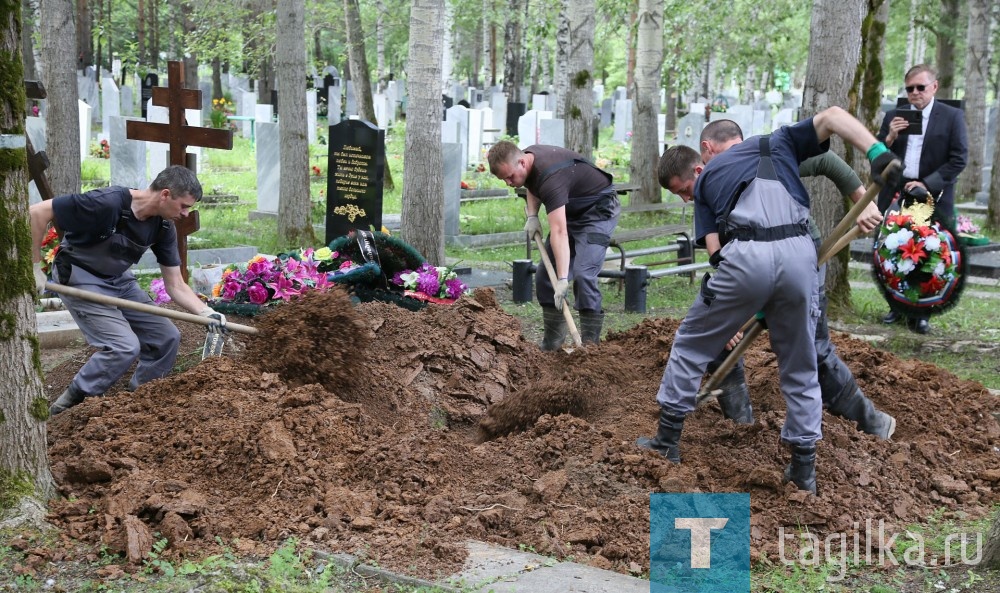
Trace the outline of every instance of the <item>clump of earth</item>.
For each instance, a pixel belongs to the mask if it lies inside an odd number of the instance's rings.
[[[464,542],[472,539],[534,551],[625,573],[648,572],[649,494],[660,492],[750,492],[752,560],[778,561],[778,532],[853,535],[871,519],[893,533],[942,509],[983,516],[998,499],[1000,426],[993,415],[996,400],[980,385],[923,362],[901,359],[841,334],[833,340],[866,394],[899,422],[891,442],[860,433],[851,423],[826,414],[818,453],[819,497],[813,497],[782,484],[781,473],[790,455],[778,442],[785,406],[778,390],[776,359],[765,340],[758,340],[745,359],[757,422],[743,427],[725,420],[714,402],[688,417],[681,442],[684,462],[679,466],[634,445],[635,438],[654,434],[658,411],[654,397],[679,321],[651,318],[594,346],[547,354],[522,337],[520,322],[502,310],[491,289],[481,289],[450,306],[430,306],[416,312],[383,302],[351,304],[343,293],[294,301],[256,318],[234,320],[261,328],[260,336],[237,336],[220,357],[192,361],[190,368],[129,392],[116,387],[103,398],[93,398],[49,421],[50,457],[62,500],[53,503],[50,519],[69,537],[105,546],[138,562],[156,540],[167,539],[166,557],[214,553],[222,541],[241,552],[267,554],[292,537],[326,551],[351,553],[413,576],[435,578],[456,572],[466,558]],[[78,356],[49,373],[45,382],[51,398],[61,392],[84,360]],[[183,325],[182,354],[197,353],[205,335],[202,327]]]

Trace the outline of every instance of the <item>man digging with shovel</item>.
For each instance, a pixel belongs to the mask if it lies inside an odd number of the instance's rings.
[[[189,311],[212,321],[209,328],[225,328],[225,317],[204,304],[182,278],[174,222],[186,216],[202,195],[202,188],[194,173],[184,167],[172,166],[163,170],[147,189],[140,190],[117,187],[98,189],[86,193],[60,196],[33,205],[30,210],[35,281],[39,294],[44,293],[47,279],[41,268],[41,243],[51,222],[65,233],[54,263],[55,280],[61,285],[138,303],[150,304],[152,300],[139,285],[130,269],[150,247],[159,263],[165,288],[172,300]],[[180,332],[170,320],[150,313],[101,303],[64,294],[61,298],[90,345],[98,349],[77,373],[67,388],[50,407],[50,415],[54,416],[80,403],[87,397],[103,395],[138,358],[138,365],[130,381],[129,389],[169,374],[173,367],[180,343]]]
[[[821,437],[822,403],[818,378],[814,339],[818,313],[817,251],[809,230],[809,197],[799,178],[799,163],[827,151],[833,133],[868,154],[874,179],[879,179],[893,161],[892,154],[864,126],[840,107],[832,107],[800,123],[784,127],[769,136],[750,138],[713,159],[702,171],[694,185],[696,239],[704,241],[718,272],[702,283],[702,289],[677,332],[656,398],[662,408],[656,437],[641,440],[640,445],[659,451],[672,461],[680,462],[679,442],[685,416],[695,409],[697,392],[707,366],[739,330],[743,321],[761,311],[769,323],[771,346],[778,358],[780,387],[788,409],[780,440],[792,449],[792,460],[785,472],[785,482],[793,482],[799,489],[816,493],[815,444]]]
[[[857,384],[851,371],[838,355],[830,339],[826,316],[825,265],[820,265],[817,270],[820,315],[817,321],[815,336],[819,383],[824,407],[832,414],[855,422],[859,431],[889,440],[895,429],[896,422],[890,415],[876,409]],[[738,124],[730,120],[718,120],[706,125],[701,136],[701,154],[686,146],[670,147],[661,158],[660,184],[689,201],[694,183],[704,164],[744,139]],[[834,153],[829,152],[808,159],[800,164],[799,177],[823,175],[835,183],[840,193],[857,204],[865,194],[864,186],[851,168]],[[753,424],[753,415],[741,358],[718,384],[719,394],[717,399],[725,417],[743,424]],[[856,221],[861,234],[867,234],[879,226],[882,216],[874,202],[870,202]],[[710,373],[714,373],[729,354],[724,351],[707,366]],[[819,245],[819,231],[810,218],[810,231],[818,249]]]
[[[580,315],[581,327],[580,336],[583,343],[599,343],[604,317],[601,292],[598,286],[598,274],[604,264],[606,252],[620,214],[620,205],[610,174],[598,168],[575,152],[555,146],[533,145],[521,150],[510,141],[500,141],[492,147],[487,156],[492,174],[512,187],[526,187],[526,211],[527,221],[524,228],[532,241],[541,234],[542,228],[538,217],[541,206],[545,206],[550,234],[543,247],[539,241],[544,263],[553,260],[552,279],[545,273],[536,273],[536,293],[543,312],[544,336],[540,349],[550,351],[562,348],[572,318],[564,308],[570,280],[574,283],[574,304]]]

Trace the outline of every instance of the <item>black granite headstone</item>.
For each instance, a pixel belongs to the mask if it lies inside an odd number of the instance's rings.
[[[517,136],[518,132],[518,119],[526,113],[526,104],[518,102],[508,102],[506,113],[506,134],[509,136]]]
[[[144,120],[147,116],[147,106],[148,102],[152,97],[152,88],[158,86],[158,75],[155,73],[147,73],[141,83],[141,115]]]
[[[385,164],[385,131],[364,120],[350,119],[329,126],[329,133],[326,226],[326,244],[354,229],[369,230],[382,230],[383,187]]]
[[[336,84],[337,79],[331,73],[327,73],[324,77],[322,87],[319,93],[319,98],[325,101],[328,101],[328,95],[330,87]]]
[[[273,110],[274,114],[278,114],[278,91],[275,89],[271,89],[271,105],[273,106]]]

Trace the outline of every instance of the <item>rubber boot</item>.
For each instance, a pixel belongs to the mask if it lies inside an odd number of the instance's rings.
[[[875,436],[883,440],[888,440],[894,433],[896,426],[896,420],[888,414],[876,409],[872,401],[866,397],[860,389],[855,387],[855,389],[841,397],[827,409],[831,413],[857,423],[858,430]]]
[[[817,494],[815,462],[816,454],[816,445],[809,446],[795,446],[791,447],[792,453],[791,463],[786,467],[784,474],[784,483],[792,482],[801,490],[807,491],[813,494]]]
[[[554,351],[559,349],[563,346],[568,331],[566,320],[562,312],[553,307],[542,306],[544,334],[543,339],[539,346],[544,351]]]
[[[716,398],[726,419],[730,419],[739,424],[749,425],[754,423],[753,411],[748,390],[746,383],[743,362],[739,361],[730,371],[719,385],[718,389],[723,392]],[[713,374],[719,365],[714,362],[709,364],[708,371]]]
[[[50,417],[57,415],[82,402],[86,398],[86,394],[79,390],[76,386],[71,383],[55,402],[50,405],[49,412]]]
[[[605,314],[604,312],[584,311],[580,311],[580,333],[582,343],[599,343]]]
[[[654,438],[641,437],[635,442],[638,446],[656,451],[663,455],[670,461],[676,464],[680,464],[679,442],[685,418],[671,415],[661,408],[658,426],[658,432]]]
[[[857,423],[858,430],[885,440],[889,439],[895,431],[896,421],[892,416],[876,409],[872,401],[863,394],[850,371],[838,357],[833,356],[822,362],[819,367],[819,382],[824,403],[830,413]]]

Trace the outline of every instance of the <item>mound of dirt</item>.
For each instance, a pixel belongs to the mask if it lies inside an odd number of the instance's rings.
[[[267,553],[292,536],[324,549],[372,558],[384,567],[431,579],[455,571],[465,559],[463,542],[469,538],[556,555],[627,573],[647,571],[650,492],[751,492],[753,559],[777,558],[778,530],[853,533],[868,520],[885,520],[887,532],[944,508],[982,515],[997,501],[999,427],[986,389],[930,365],[899,359],[841,335],[834,340],[867,395],[899,421],[893,442],[881,442],[826,414],[818,458],[820,496],[813,498],[780,483],[788,452],[777,442],[784,413],[773,353],[761,339],[747,355],[747,373],[758,421],[743,427],[725,421],[714,403],[689,416],[681,442],[684,464],[677,466],[632,444],[637,437],[654,433],[658,409],[654,397],[678,321],[650,319],[597,345],[566,353],[544,353],[522,338],[520,323],[500,309],[491,290],[480,290],[454,304],[412,312],[391,304],[367,303],[348,311],[315,298],[296,301],[255,321],[270,335],[248,338],[279,343],[257,358],[227,354],[137,389],[87,401],[49,422],[50,456],[60,490],[67,500],[52,504],[52,520],[71,537],[104,544],[137,560],[159,536],[169,540],[168,555],[215,552],[217,537],[244,552]],[[345,356],[326,349],[348,331],[358,345],[356,362],[328,365],[324,377],[302,374],[303,359]],[[57,395],[81,363],[73,359],[46,380],[51,396]],[[203,329],[183,327],[186,349],[203,341]]]

